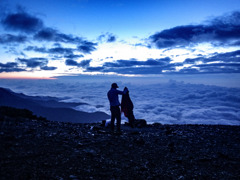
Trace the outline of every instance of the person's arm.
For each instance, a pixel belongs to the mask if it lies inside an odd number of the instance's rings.
[[[121,95],[126,93],[123,92],[125,91],[116,90],[117,94],[121,94]]]
[[[127,94],[127,92],[129,92],[126,86],[124,89],[124,91],[117,90],[117,93],[123,95],[123,94]]]

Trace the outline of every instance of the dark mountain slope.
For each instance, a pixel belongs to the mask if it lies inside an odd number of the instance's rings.
[[[46,98],[26,96],[27,95],[15,93],[10,90],[4,88],[0,88],[0,106],[7,106],[24,109],[28,109],[32,111],[36,115],[45,117],[49,120],[56,121],[65,122],[84,123],[95,122],[103,120],[109,118],[109,117],[106,113],[100,112],[90,113],[77,111],[70,108],[81,104],[82,103],[70,103],[58,102],[57,99],[51,98],[50,97]]]

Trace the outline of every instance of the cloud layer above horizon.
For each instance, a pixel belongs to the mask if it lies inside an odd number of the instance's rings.
[[[18,8],[15,12],[7,12],[1,15],[0,25],[3,30],[0,36],[0,43],[3,48],[2,52],[6,55],[1,57],[0,68],[0,73],[9,73],[16,72],[20,73],[37,72],[51,72],[50,76],[89,74],[96,74],[135,75],[145,76],[149,75],[168,74],[236,73],[240,73],[240,34],[240,12],[236,11],[217,17],[212,18],[200,24],[192,25],[182,25],[159,31],[147,37],[135,38],[135,41],[127,41],[111,32],[101,33],[93,40],[88,40],[87,38],[62,32],[56,28],[47,26],[42,18],[36,15],[30,13],[22,8]],[[7,59],[10,55],[11,60]]]

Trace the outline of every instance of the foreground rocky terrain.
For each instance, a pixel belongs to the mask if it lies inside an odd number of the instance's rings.
[[[103,127],[99,124],[78,124],[48,121],[43,118],[35,117],[28,113],[17,113],[18,117],[13,117],[1,114],[0,119],[0,179],[88,179],[240,179],[240,126],[196,125],[163,125],[159,124],[149,125],[145,127],[132,129],[123,124],[122,129],[122,134],[111,134],[107,128]]]

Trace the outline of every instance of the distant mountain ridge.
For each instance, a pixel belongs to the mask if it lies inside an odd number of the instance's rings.
[[[91,113],[83,112],[72,109],[72,108],[85,103],[74,103],[58,102],[59,98],[50,97],[32,96],[28,96],[21,93],[16,93],[10,90],[11,89],[1,88],[0,86],[0,106],[6,106],[18,108],[23,109],[27,109],[33,112],[35,115],[45,117],[49,120],[54,121],[66,122],[81,123],[91,123],[99,121],[110,118],[108,117],[110,116],[103,112],[97,112]]]

